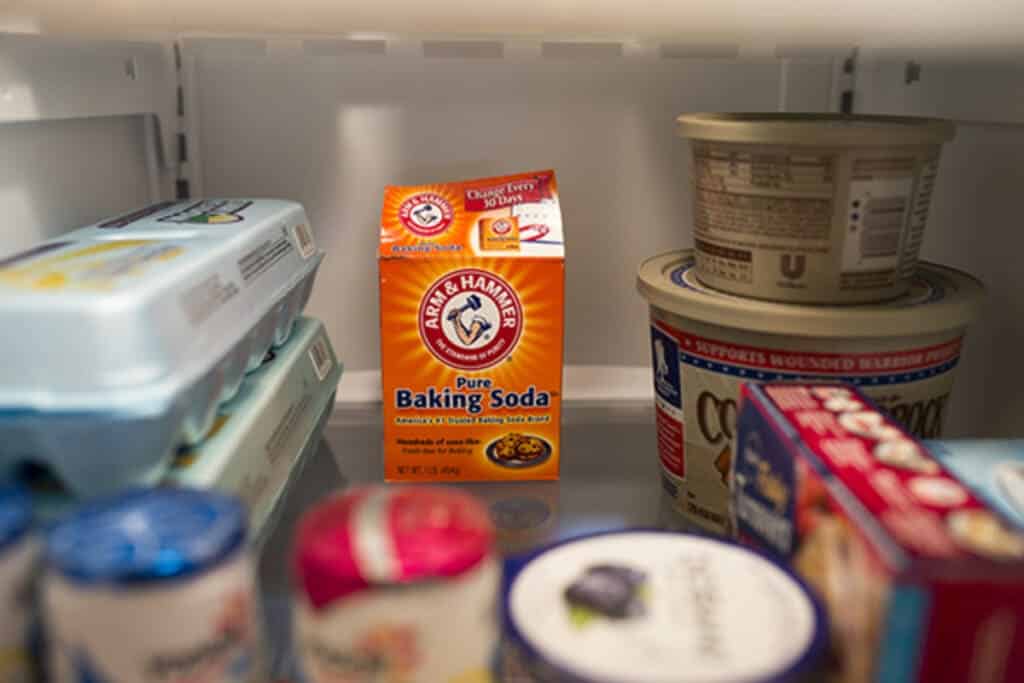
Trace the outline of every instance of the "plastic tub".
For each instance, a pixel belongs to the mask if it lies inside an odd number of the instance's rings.
[[[39,590],[45,635],[48,680],[54,683],[81,683],[87,681],[197,681],[251,683],[266,681],[258,583],[253,558],[247,543],[246,511],[241,501],[211,492],[162,488],[133,491],[83,507],[48,531],[45,544],[45,569]]]
[[[966,328],[976,314],[985,293],[981,284],[970,276],[949,268],[923,262],[909,292],[899,299],[875,306],[811,307],[749,300],[712,290],[698,281],[691,250],[665,253],[640,264],[637,287],[649,303],[659,452],[665,484],[681,512],[700,527],[719,533],[730,533],[729,485],[740,383],[746,381],[828,380],[855,383],[919,437],[939,437]]]
[[[27,462],[49,466],[66,486],[82,496],[102,495],[131,484],[154,483],[164,472],[177,445],[197,443],[210,429],[220,404],[234,396],[246,371],[258,367],[269,348],[286,342],[294,322],[308,300],[323,253],[314,245],[303,208],[295,202],[268,200],[219,200],[164,204],[81,229],[0,262],[0,328],[18,331],[4,337],[5,362],[0,365],[0,470],[9,470]]]
[[[471,494],[446,487],[404,487],[367,486],[351,488],[318,504],[304,515],[296,528],[292,564],[294,571],[293,635],[299,663],[306,683],[339,683],[343,681],[404,681],[415,683],[488,681],[500,632],[496,603],[501,571],[494,547],[494,530],[486,510]]]
[[[678,134],[692,139],[694,229],[698,278],[721,291],[767,300],[800,303],[869,303],[902,296],[910,287],[926,225],[942,144],[954,137],[954,125],[948,121],[908,117],[825,114],[689,114],[678,117]]]
[[[827,639],[823,610],[802,582],[788,570],[741,546],[708,538],[661,531],[629,530],[577,538],[545,548],[524,559],[508,561],[504,599],[507,641],[503,665],[506,680],[528,680],[543,683],[789,683],[816,680]]]

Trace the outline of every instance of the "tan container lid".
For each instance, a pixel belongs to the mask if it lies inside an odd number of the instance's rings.
[[[683,137],[720,142],[827,147],[921,145],[926,144],[942,144],[955,136],[955,125],[950,121],[920,117],[852,115],[817,113],[691,113],[677,117],[677,133]]]
[[[927,335],[966,327],[976,316],[985,295],[984,286],[971,276],[954,269],[922,262],[907,294],[889,302],[869,305],[819,306],[785,304],[760,301],[723,293],[704,286],[696,279],[693,250],[681,250],[658,255],[643,262],[638,269],[637,288],[651,305],[683,317],[708,324],[760,333],[819,338],[880,338]]]

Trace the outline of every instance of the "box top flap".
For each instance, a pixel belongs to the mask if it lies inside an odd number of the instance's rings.
[[[510,258],[564,258],[564,237],[555,172],[546,170],[476,180],[415,186],[388,186],[385,191],[380,227],[379,258],[444,258],[468,256]]]

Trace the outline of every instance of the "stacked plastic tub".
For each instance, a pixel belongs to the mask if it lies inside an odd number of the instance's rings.
[[[11,478],[27,465],[46,467],[77,497],[90,497],[160,481],[171,467],[177,448],[199,443],[213,426],[219,407],[237,393],[246,373],[259,367],[271,349],[285,344],[309,297],[323,254],[316,246],[301,204],[274,200],[209,200],[164,203],[80,229],[0,261],[0,325],[4,330],[5,361],[0,365],[0,474]]]
[[[832,379],[857,384],[920,437],[939,437],[966,328],[977,313],[984,293],[980,282],[962,272],[918,260],[943,143],[954,137],[954,125],[945,121],[900,117],[803,114],[689,114],[678,118],[678,133],[691,144],[694,249],[660,254],[640,264],[637,285],[649,304],[659,452],[664,485],[681,512],[695,525],[718,534],[731,534],[730,483],[739,386],[744,382]]]

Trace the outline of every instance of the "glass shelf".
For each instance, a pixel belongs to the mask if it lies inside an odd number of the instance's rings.
[[[660,485],[653,406],[647,401],[592,404],[568,403],[563,408],[561,481],[545,482],[469,483],[457,485],[479,497],[490,509],[498,529],[499,548],[506,556],[523,552],[558,539],[596,531],[630,527],[685,528]],[[290,656],[289,591],[289,563],[293,529],[303,512],[323,497],[351,485],[383,481],[382,420],[380,408],[345,408],[337,410],[326,425],[319,447],[302,466],[280,506],[274,524],[260,550],[260,571],[265,601],[274,680],[294,680],[294,666]]]

